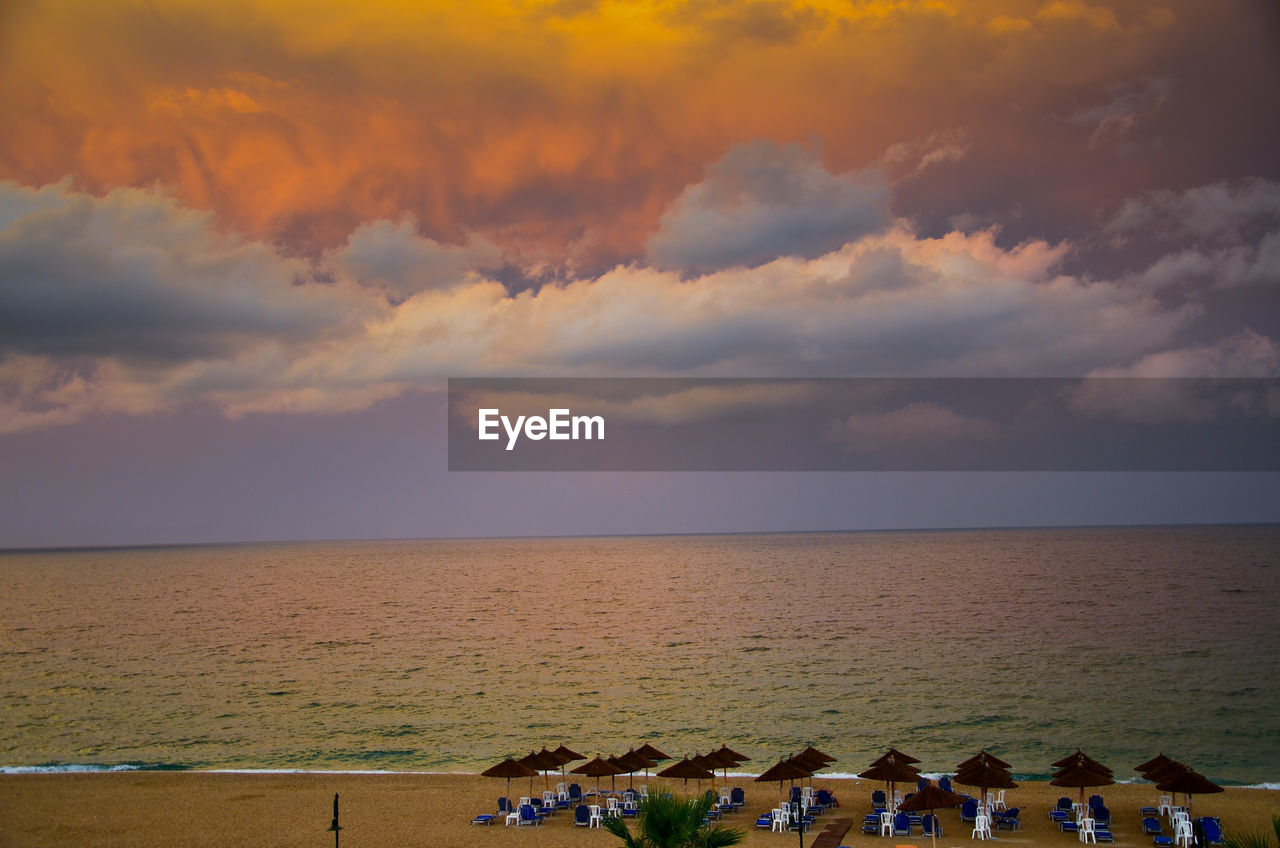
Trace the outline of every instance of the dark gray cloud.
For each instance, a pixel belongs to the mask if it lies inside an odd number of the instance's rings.
[[[213,231],[209,214],[183,209],[163,194],[133,189],[117,189],[100,198],[68,191],[64,184],[34,190],[0,182],[0,353],[60,356],[110,356],[143,361],[177,361],[229,355],[252,340],[281,342],[321,337],[359,318],[370,306],[339,287],[308,281],[313,272],[308,263],[283,257],[267,244],[224,236]]]
[[[886,182],[877,173],[833,174],[823,166],[816,151],[797,145],[759,141],[735,147],[708,168],[704,181],[686,188],[662,217],[659,228],[648,244],[648,260],[658,268],[706,272],[728,268],[756,266],[785,255],[812,259],[870,233],[881,231],[889,224],[888,206],[889,192]]]

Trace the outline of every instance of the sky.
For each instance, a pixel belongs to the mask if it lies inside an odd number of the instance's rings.
[[[444,384],[449,377],[1280,376],[1280,10],[1271,2],[780,2],[725,0],[630,2],[24,2],[0,3],[0,476],[0,547],[472,535],[684,532],[1280,520],[1278,474],[448,473]]]

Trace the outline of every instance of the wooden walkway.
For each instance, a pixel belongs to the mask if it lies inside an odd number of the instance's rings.
[[[828,822],[811,844],[810,848],[839,848],[843,838],[853,825],[853,818],[838,818]]]

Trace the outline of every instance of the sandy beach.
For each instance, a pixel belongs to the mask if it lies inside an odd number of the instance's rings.
[[[542,827],[471,826],[475,813],[492,811],[506,781],[464,775],[364,774],[258,774],[191,772],[128,772],[85,774],[0,775],[0,846],[7,848],[54,848],[58,846],[126,846],[324,848],[334,843],[329,828],[333,793],[341,794],[341,846],[545,846],[551,848],[616,845],[618,840],[607,832],[574,827],[570,815],[561,813]],[[1008,793],[1009,805],[1022,807],[1023,828],[1018,832],[998,831],[999,842],[1011,845],[1078,845],[1076,836],[1057,832],[1046,811],[1065,792],[1044,782],[1026,782]],[[1280,811],[1280,795],[1272,790],[1232,788],[1221,794],[1204,796],[1194,801],[1195,813],[1220,816],[1228,830],[1269,827],[1271,813]],[[1112,811],[1117,845],[1151,845],[1141,833],[1138,807],[1154,802],[1157,793],[1150,784],[1107,786],[1102,792]],[[756,815],[776,803],[779,786],[731,778],[731,783],[746,788],[747,809],[726,818],[726,823],[746,830],[745,846],[795,846],[796,836],[754,830]],[[870,808],[870,792],[880,784],[854,779],[819,779],[814,784],[835,791],[843,806],[820,819],[819,824],[841,814],[859,821]],[[939,813],[944,831],[939,846],[970,844],[970,827],[960,822],[955,809]],[[860,836],[856,824],[843,844],[928,845],[928,839]],[[514,781],[512,792],[528,791],[528,781]]]

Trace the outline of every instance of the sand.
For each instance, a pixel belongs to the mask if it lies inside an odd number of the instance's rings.
[[[541,827],[471,826],[474,814],[493,810],[506,781],[463,775],[229,774],[200,772],[129,772],[121,773],[0,775],[0,846],[8,848],[51,848],[55,846],[256,848],[327,847],[334,843],[329,827],[334,792],[341,794],[341,848],[376,846],[541,846],[545,848],[586,848],[621,844],[607,831],[573,827],[571,814],[561,813]],[[1079,845],[1076,836],[1059,833],[1046,812],[1063,791],[1044,783],[1029,782],[1007,793],[1010,806],[1022,806],[1023,828],[1018,832],[997,831],[998,841],[1006,845]],[[1193,813],[1220,816],[1228,830],[1270,828],[1270,814],[1280,811],[1280,793],[1265,789],[1233,789],[1195,799]],[[1152,842],[1141,834],[1138,806],[1154,803],[1157,793],[1150,784],[1108,786],[1101,791],[1112,811],[1117,845],[1148,846]],[[798,845],[798,836],[754,830],[756,815],[777,803],[778,785],[730,778],[747,790],[747,809],[726,818],[726,823],[744,829],[748,847]],[[818,779],[814,785],[834,790],[843,806],[819,819],[819,825],[837,815],[852,816],[857,824],[870,807],[870,790],[884,785],[846,779]],[[970,826],[961,823],[955,810],[940,812],[944,835],[937,843],[945,848],[970,844]],[[929,839],[860,836],[856,823],[844,845],[929,845]],[[516,780],[512,793],[527,792],[529,782]]]

